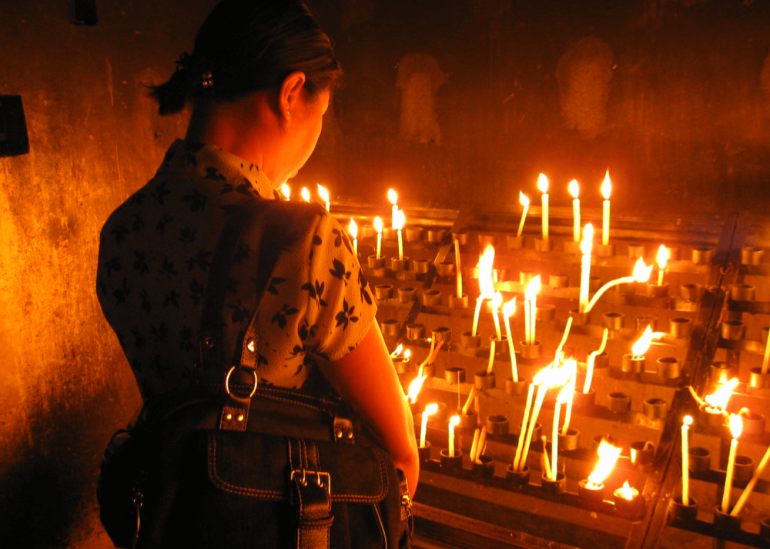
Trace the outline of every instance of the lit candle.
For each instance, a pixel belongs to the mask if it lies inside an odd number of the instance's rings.
[[[289,185],[287,183],[283,183],[280,190],[281,193],[284,197],[286,201],[290,200],[291,193],[291,189]]]
[[[403,251],[403,247],[402,230],[405,225],[405,214],[403,210],[398,210],[395,214],[395,218],[393,228],[397,230],[397,234],[399,255],[399,260],[403,260],[404,256]]]
[[[768,370],[770,366],[770,332],[769,332],[766,344],[762,365],[761,370],[761,374],[767,374]]]
[[[421,423],[420,440],[420,448],[425,448],[426,442],[427,431],[427,427],[429,416],[437,412],[438,408],[438,403],[433,403],[426,406],[423,412]]]
[[[648,325],[642,335],[632,346],[632,357],[637,360],[644,359],[644,356],[651,345],[653,334],[650,326]]]
[[[521,454],[520,465],[526,464],[526,461],[535,426],[547,392],[554,385],[553,381],[557,370],[550,366],[542,370],[539,375],[543,374],[539,381],[537,392],[529,421],[529,423]],[[533,382],[535,384],[538,380],[537,375]]]
[[[500,292],[496,292],[493,298],[490,303],[491,312],[495,328],[497,339],[501,341],[502,337],[501,328],[498,315],[498,311],[502,304],[502,295]]]
[[[490,339],[490,349],[488,363],[487,372],[486,370],[487,375],[491,375],[493,370],[495,354],[495,350],[496,340],[494,339]]]
[[[616,500],[621,499],[630,502],[634,501],[639,495],[639,491],[635,488],[631,487],[628,481],[626,480],[623,485],[623,486],[615,490],[613,494],[615,496]]]
[[[358,256],[357,243],[357,235],[358,229],[355,220],[351,216],[349,227],[349,232],[352,237],[353,241],[353,245],[354,255]]]
[[[682,447],[682,504],[686,506],[689,505],[689,443],[688,438],[689,428],[693,421],[692,416],[685,416],[683,422],[681,429]]]
[[[456,285],[457,297],[458,299],[462,298],[462,272],[461,263],[460,244],[459,239],[455,238],[454,239],[455,258],[456,264]]]
[[[669,255],[668,249],[663,245],[661,245],[658,251],[657,258],[659,270],[658,271],[658,279],[657,284],[659,287],[663,285],[665,269]]]
[[[516,297],[503,305],[503,318],[505,326],[508,343],[510,359],[511,360],[512,378],[514,382],[518,382],[518,377],[516,357],[514,347],[510,323],[510,317],[515,313],[516,305]]]
[[[547,240],[549,235],[549,200],[548,189],[549,183],[547,177],[541,173],[538,178],[537,186],[542,194],[541,198],[542,212],[542,236],[543,240]]]
[[[770,461],[770,446],[765,453],[760,463],[730,514],[734,516],[738,515],[747,501],[764,471]]]
[[[561,431],[562,435],[567,435],[569,428],[572,414],[575,389],[577,378],[577,361],[571,358],[563,365],[570,370],[570,375],[569,380],[565,385],[566,397],[565,417]]]
[[[323,186],[317,183],[317,188],[318,194],[322,201],[324,202],[327,212],[330,211],[330,196],[328,190]]]
[[[605,178],[601,186],[601,192],[604,198],[603,205],[603,220],[602,243],[605,247],[609,244],[610,216],[610,200],[609,200],[612,188],[608,169]]]
[[[559,424],[562,404],[567,401],[567,392],[569,389],[569,384],[567,384],[560,391],[555,404],[554,413],[554,417],[552,429],[552,442],[551,475],[550,480],[555,481],[557,480],[558,468],[558,446]]]
[[[590,391],[595,364],[595,360],[597,356],[603,353],[607,343],[609,330],[605,327],[602,339],[599,349],[590,353],[587,362],[587,370],[583,389],[583,393],[586,394]]]
[[[728,460],[725,483],[722,501],[722,512],[726,513],[730,512],[729,503],[731,493],[738,439],[742,431],[742,420],[740,414],[731,414],[730,419],[730,429],[732,437]]]
[[[301,198],[306,202],[310,202],[310,194],[309,190],[305,187],[302,187],[301,192]]]
[[[530,383],[523,417],[520,432],[518,437],[517,446],[512,466],[514,471],[520,471],[519,463],[522,452],[523,442],[526,436],[526,432],[528,429],[529,418],[536,386],[533,379],[533,383]]]
[[[536,305],[537,295],[540,290],[541,284],[540,274],[529,282],[525,290],[525,340],[528,345],[534,345],[536,341]]]
[[[629,277],[624,277],[610,281],[599,289],[593,297],[586,307],[585,312],[589,312],[596,304],[601,296],[610,288],[613,286],[626,283],[632,283],[634,282],[643,283],[649,280],[652,269],[652,265],[646,266],[642,258],[639,258],[635,265],[633,275]]]
[[[404,348],[403,344],[399,344],[391,354],[390,357],[392,358],[396,358],[402,353]]]
[[[541,455],[541,467],[545,474],[546,478],[551,480],[555,480],[555,475],[552,476],[552,471],[550,461],[546,450],[547,442],[547,438],[545,435],[541,435],[541,440],[543,451]]]
[[[472,328],[472,336],[477,336],[479,318],[482,304],[485,299],[493,299],[495,294],[494,285],[492,274],[495,255],[495,251],[493,245],[487,244],[479,261],[478,268],[480,294],[477,299]]]
[[[529,198],[520,191],[519,196],[519,202],[523,207],[523,211],[518,230],[517,235],[519,237],[521,237],[525,221],[530,204]]]
[[[582,254],[581,265],[581,278],[579,294],[579,312],[584,313],[588,305],[589,297],[592,244],[594,231],[591,222],[584,227],[583,234],[583,239],[580,245]]]
[[[579,187],[578,181],[573,179],[569,184],[568,188],[570,193],[573,198],[573,238],[574,242],[580,242],[581,213],[580,212]]]
[[[396,217],[399,210],[397,203],[398,195],[394,189],[389,189],[387,192],[388,199],[392,206],[392,228],[395,229],[397,221]]]
[[[597,451],[599,458],[594,470],[589,476],[586,484],[594,489],[599,489],[603,487],[603,483],[612,470],[621,452],[621,448],[613,446],[604,440],[602,440]]]
[[[733,391],[739,382],[739,378],[732,378],[732,379],[722,384],[714,393],[707,395],[702,399],[694,395],[700,404],[705,406],[705,410],[707,413],[718,414],[724,414],[730,399]],[[691,393],[693,392],[691,387]]]
[[[377,232],[376,253],[376,257],[378,260],[381,256],[382,241],[383,223],[379,216],[374,218],[374,225]]]
[[[449,422],[448,433],[448,447],[449,457],[455,457],[455,428],[460,422],[460,417],[456,415],[451,418]]]

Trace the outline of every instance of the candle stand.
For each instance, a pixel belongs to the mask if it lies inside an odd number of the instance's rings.
[[[463,547],[530,547],[557,546],[648,549],[676,545],[684,530],[704,547],[719,539],[751,547],[767,547],[770,538],[770,471],[764,471],[738,518],[714,511],[721,501],[730,436],[725,416],[694,401],[689,387],[702,398],[733,377],[740,379],[726,410],[735,415],[746,407],[744,433],[740,439],[730,503],[735,505],[770,443],[765,419],[770,413],[770,370],[762,367],[766,346],[761,333],[770,323],[770,259],[763,251],[770,248],[770,222],[741,215],[629,218],[614,214],[609,246],[595,244],[591,264],[592,296],[606,283],[631,275],[638,256],[652,264],[649,254],[663,244],[672,249],[662,285],[651,283],[622,283],[605,292],[588,313],[578,307],[581,255],[574,250],[571,209],[551,204],[549,239],[544,243],[538,223],[526,224],[522,236],[516,236],[521,214],[406,208],[407,219],[423,231],[408,231],[403,254],[411,259],[395,269],[371,260],[361,268],[371,287],[390,286],[390,291],[377,290],[378,317],[389,350],[402,343],[412,351],[411,367],[399,375],[405,390],[432,348],[443,341],[419,397],[419,410],[432,401],[442,403],[447,413],[428,422],[427,441],[442,452],[421,449],[421,481],[415,498],[414,513],[417,533],[450,547],[461,538]],[[557,348],[577,361],[577,378],[569,406],[561,404],[561,423],[570,412],[566,435],[559,428],[557,481],[551,481],[542,468],[546,454],[550,460],[557,389],[545,391],[528,448],[522,426],[530,393],[532,415],[537,397],[531,383],[555,359]],[[514,357],[509,356],[507,343],[498,342],[490,364],[488,339],[496,333],[489,307],[482,307],[475,336],[470,333],[479,291],[477,264],[485,243],[495,242],[495,288],[506,302],[516,297],[516,311],[510,318]],[[623,451],[599,489],[586,481],[597,464],[596,445],[608,439]],[[523,320],[525,283],[540,274],[543,284],[538,295],[534,343],[526,343]],[[682,503],[680,427],[685,414],[694,418],[690,431],[688,505]],[[339,204],[331,211],[345,221],[353,216],[364,225],[382,212],[368,205]],[[645,356],[633,356],[630,349],[648,325],[657,333]],[[377,235],[363,230],[358,242],[361,258],[374,254]],[[456,456],[449,458],[447,420],[457,412],[462,418],[455,432]],[[590,391],[583,393],[589,355],[599,349],[606,328],[609,332],[604,350],[593,362]],[[475,431],[484,427],[486,441],[477,462],[469,459]],[[461,253],[463,298],[456,298],[455,237]],[[396,240],[382,241],[382,257],[397,256]],[[601,220],[601,208],[594,212],[584,208],[584,218],[596,224]],[[629,500],[623,494],[624,481],[637,491]],[[517,471],[511,466],[518,449],[523,458]],[[550,441],[544,448],[540,430]]]

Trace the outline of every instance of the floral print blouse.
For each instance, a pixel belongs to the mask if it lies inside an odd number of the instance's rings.
[[[200,325],[207,279],[219,237],[231,213],[249,201],[280,198],[267,177],[258,167],[213,145],[178,140],[172,144],[154,178],[114,211],[101,231],[96,291],[105,317],[114,330],[145,398],[194,383]],[[338,222],[321,206],[296,203],[285,208],[280,230],[286,232],[278,260],[258,313],[259,382],[300,389],[318,361],[337,361],[359,345],[375,317],[376,304],[348,238]],[[247,228],[236,245],[227,282],[222,317],[225,357],[233,357],[258,302],[259,242]]]

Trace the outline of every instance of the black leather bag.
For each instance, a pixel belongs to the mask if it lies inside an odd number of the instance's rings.
[[[166,394],[146,403],[134,425],[113,435],[101,465],[98,493],[102,523],[116,546],[155,549],[163,547],[207,548],[234,548],[363,549],[409,547],[411,531],[411,505],[405,480],[371,428],[351,414],[343,402],[333,396],[320,397],[269,386],[258,386],[256,369],[257,347],[256,311],[244,336],[239,363],[223,368],[221,327],[217,322],[233,245],[246,224],[253,221],[256,208],[280,209],[287,206],[270,201],[235,215],[221,236],[207,287],[200,337],[200,371],[207,373],[197,387]],[[272,239],[273,250],[280,250],[280,241]],[[263,277],[263,289],[270,277]]]

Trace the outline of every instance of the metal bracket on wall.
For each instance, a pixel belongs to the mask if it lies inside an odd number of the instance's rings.
[[[15,156],[25,154],[29,152],[29,142],[25,117],[21,95],[0,95],[0,157]]]
[[[97,19],[96,0],[67,0],[69,18],[71,23],[75,25],[86,26],[93,26],[97,24]]]

